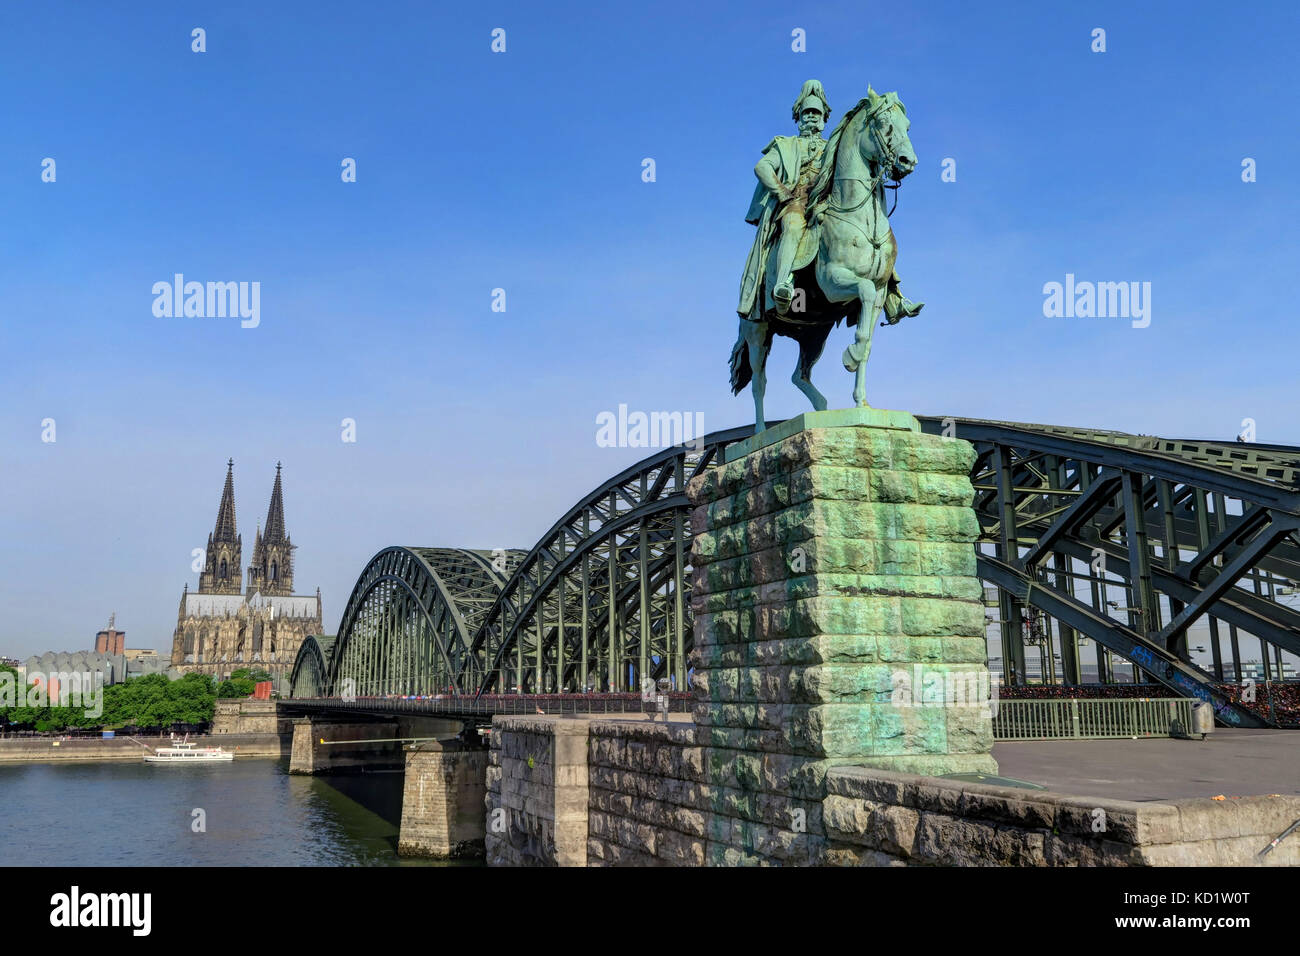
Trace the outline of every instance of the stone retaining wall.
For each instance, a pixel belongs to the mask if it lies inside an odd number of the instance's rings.
[[[292,719],[279,717],[277,702],[270,700],[243,699],[216,700],[212,728],[213,735],[250,734],[292,734]]]
[[[1261,862],[1255,855],[1300,816],[1300,796],[1259,796],[1220,801],[1197,799],[1165,803],[1140,803],[965,783],[874,768],[840,766],[827,771],[825,801],[807,806],[771,803],[763,808],[773,823],[755,827],[745,792],[710,782],[697,729],[691,723],[653,724],[632,720],[499,717],[494,722],[486,798],[488,865],[696,866],[701,865],[881,865],[1102,866],[1300,865],[1300,840],[1292,836]],[[493,834],[493,813],[505,810],[505,831]],[[554,755],[557,739],[567,757],[557,766]],[[809,810],[802,818],[790,811]]]
[[[823,815],[829,840],[825,863],[841,865],[1178,866],[1253,865],[1258,852],[1300,816],[1300,798],[1291,796],[1257,796],[1229,800],[1193,799],[1167,803],[1141,803],[972,784],[866,768],[841,768],[828,773]],[[1300,841],[1290,838],[1265,858],[1268,865],[1300,865]]]
[[[540,717],[495,717],[491,735],[487,777],[485,850],[488,864],[512,866],[543,865],[586,865],[588,830],[588,720]]]
[[[17,762],[108,761],[137,761],[156,748],[170,746],[170,737],[142,737],[137,740],[127,737],[104,738],[86,737],[61,740],[54,738],[27,738],[0,740],[0,763]],[[191,735],[189,739],[199,746],[220,746],[239,757],[283,757],[289,754],[290,737],[271,734],[229,734],[216,738],[204,735]]]
[[[592,720],[589,735],[589,783],[587,865],[704,865],[712,795],[704,775],[704,749],[697,745],[695,727],[689,723],[654,724],[623,721]]]

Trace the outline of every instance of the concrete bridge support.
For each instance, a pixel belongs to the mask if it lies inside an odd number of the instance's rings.
[[[398,853],[404,856],[442,858],[481,857],[484,853],[485,831],[484,807],[488,753],[486,749],[469,747],[458,738],[416,743],[407,750]]]

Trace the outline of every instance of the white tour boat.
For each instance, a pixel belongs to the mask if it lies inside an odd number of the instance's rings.
[[[177,740],[173,734],[171,747],[161,748],[143,757],[145,762],[164,763],[181,763],[224,762],[233,761],[233,753],[225,752],[220,746],[197,748],[195,742],[188,742],[188,734],[184,740]]]

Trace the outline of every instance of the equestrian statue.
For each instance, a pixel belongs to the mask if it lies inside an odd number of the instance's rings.
[[[828,408],[826,399],[810,380],[811,370],[823,351],[829,332],[843,319],[856,328],[855,339],[843,352],[844,367],[855,374],[854,404],[866,408],[865,371],[877,315],[883,311],[888,325],[918,314],[924,303],[913,303],[902,294],[894,266],[898,248],[886,209],[886,189],[895,189],[918,165],[908,134],[909,123],[904,105],[893,91],[879,96],[872,88],[838,123],[828,140],[821,137],[831,111],[821,82],[809,79],[791,109],[798,136],[777,136],[769,143],[754,170],[758,183],[746,220],[759,228],[743,273],[738,311],[741,327],[730,358],[732,393],[751,383],[758,432],[764,428],[765,365],[775,333],[794,339],[799,345],[799,361],[791,379],[819,411]]]

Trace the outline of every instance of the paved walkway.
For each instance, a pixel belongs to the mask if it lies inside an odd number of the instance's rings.
[[[1054,791],[1138,801],[1160,801],[1195,797],[1300,794],[1300,731],[1218,729],[1204,741],[1163,738],[1074,741],[998,742],[992,750],[1002,775],[1043,785]]]

